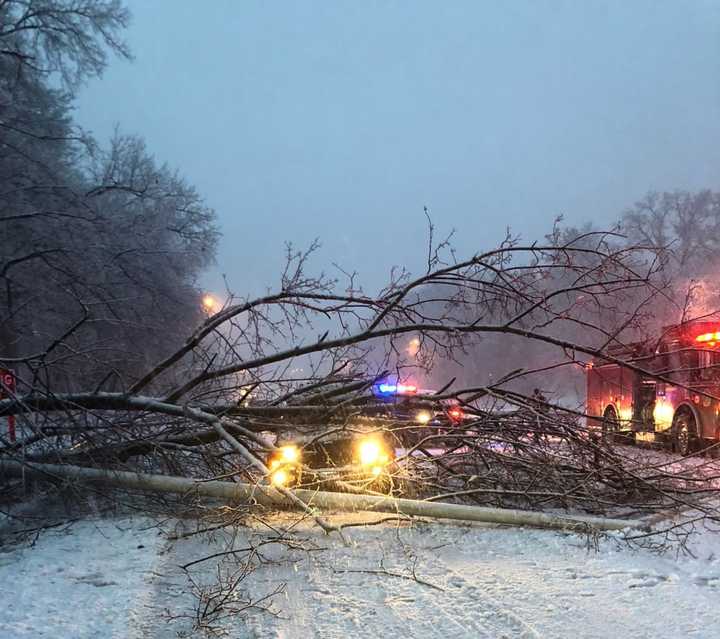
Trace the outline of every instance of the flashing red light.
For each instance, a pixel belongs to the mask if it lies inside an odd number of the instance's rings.
[[[457,407],[453,407],[448,410],[448,415],[452,421],[461,421],[464,417],[464,413],[461,409]]]
[[[413,394],[417,392],[417,386],[413,385],[398,384],[396,388],[397,388],[396,392],[399,394]]]
[[[701,334],[696,337],[694,341],[706,344],[710,346],[715,346],[720,340],[720,331],[718,332],[714,332]]]

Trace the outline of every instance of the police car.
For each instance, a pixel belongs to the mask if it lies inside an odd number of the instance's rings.
[[[297,433],[289,432],[280,434],[276,443],[277,448],[267,460],[271,483],[276,486],[309,486],[325,487],[329,484],[347,483],[368,488],[386,490],[392,483],[391,478],[398,470],[395,464],[396,450],[412,448],[431,435],[437,445],[440,436],[457,430],[468,418],[458,403],[452,400],[432,400],[435,391],[419,388],[412,384],[381,382],[373,386],[372,395],[359,405],[351,424],[333,429],[329,423],[328,433],[320,438],[299,437]]]

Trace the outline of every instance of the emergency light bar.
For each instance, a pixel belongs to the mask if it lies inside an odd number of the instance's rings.
[[[696,342],[707,343],[711,346],[714,346],[716,342],[720,342],[720,332],[712,332],[710,333],[705,333],[697,336],[695,339]]]
[[[373,387],[377,395],[387,396],[394,395],[415,394],[418,388],[414,385],[381,383]]]

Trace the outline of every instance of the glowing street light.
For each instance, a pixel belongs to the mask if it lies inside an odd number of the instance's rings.
[[[220,306],[219,302],[213,295],[209,294],[205,294],[202,299],[202,305],[205,312],[209,314],[213,314],[219,310]]]
[[[421,343],[419,338],[415,337],[409,341],[406,351],[410,357],[416,357],[420,349],[420,345]]]

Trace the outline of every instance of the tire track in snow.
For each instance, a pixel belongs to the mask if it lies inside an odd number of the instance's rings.
[[[388,571],[409,575],[408,560],[394,538],[384,538],[371,548],[363,545],[364,560],[358,561],[358,551],[338,547],[328,556],[310,557],[299,567],[300,579],[288,579],[288,573],[277,566],[266,571],[266,580],[271,581],[287,579],[288,584],[285,597],[278,601],[283,619],[257,615],[251,617],[244,623],[251,636],[290,639],[312,637],[335,639],[417,636],[432,639],[508,638],[535,639],[540,636],[528,622],[486,593],[480,580],[476,583],[452,568],[436,554],[422,559],[417,566],[418,577],[444,588],[442,592],[408,579],[402,579],[389,575],[346,571],[376,570],[382,557]]]

